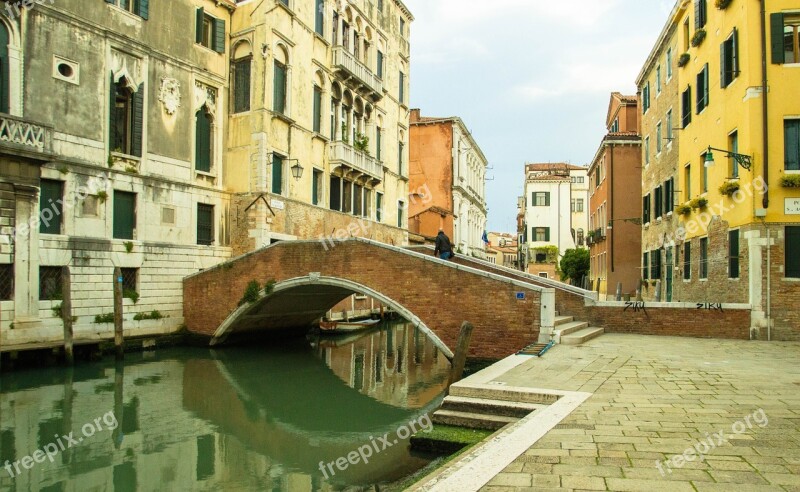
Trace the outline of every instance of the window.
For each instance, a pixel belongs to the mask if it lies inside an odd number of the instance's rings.
[[[406,32],[406,23],[405,19],[401,16],[399,18],[399,29],[401,37],[406,35],[405,30]]]
[[[647,113],[649,109],[650,105],[650,83],[651,82],[647,81],[643,88],[642,97],[643,113]]]
[[[354,183],[353,188],[353,204],[354,202],[353,211],[353,215],[359,216],[363,216],[363,186]]]
[[[682,98],[681,99],[682,103],[681,107],[682,111],[682,128],[686,128],[691,123],[692,115],[691,86],[686,89],[682,94]]]
[[[791,63],[800,63],[800,15],[794,14],[775,13],[770,15],[771,27],[771,35],[772,63],[776,64]]]
[[[403,201],[398,201],[398,206],[397,227],[401,229],[404,225],[404,209],[405,205]]]
[[[322,89],[315,84],[313,88],[313,131],[317,133],[321,133],[322,117],[321,113],[322,99]]]
[[[214,206],[212,205],[198,203],[197,208],[197,245],[212,245],[214,242]]]
[[[106,2],[141,17],[146,20],[149,18],[149,0],[106,0]]]
[[[532,233],[532,235],[535,242],[546,242],[550,241],[550,227],[534,227]]]
[[[785,277],[790,278],[800,278],[800,226],[787,226],[785,230]]]
[[[110,151],[141,157],[142,153],[143,115],[144,108],[143,83],[134,91],[124,76],[115,82],[113,73],[111,79],[111,96],[109,125],[110,137]]]
[[[654,250],[650,252],[651,268],[651,276],[653,280],[661,279],[662,275],[661,266],[661,254],[660,250]]]
[[[272,165],[272,193],[279,195],[283,193],[283,157],[277,154],[273,154]]]
[[[784,120],[785,150],[785,170],[800,170],[800,120]]]
[[[195,150],[195,170],[207,173],[211,171],[212,163],[212,117],[204,105],[196,114],[196,132],[195,137],[196,141]]]
[[[251,76],[251,57],[234,61],[233,65],[234,75],[233,85],[234,97],[234,113],[246,112],[250,110]]]
[[[383,194],[377,191],[376,196],[376,221],[381,223],[382,219],[382,208]]]
[[[382,79],[383,78],[384,70],[384,55],[382,51],[378,50],[377,53],[377,76]]]
[[[684,23],[683,28],[684,52],[688,52],[690,47],[690,42],[691,38],[690,29],[689,19],[688,16]]]
[[[665,138],[668,145],[672,143],[673,137],[673,120],[672,115],[673,117],[672,108],[666,112],[666,134]]]
[[[550,192],[532,192],[532,206],[550,206]]]
[[[683,272],[683,280],[691,280],[691,242],[687,240],[684,244]]]
[[[384,10],[384,4],[383,0],[378,0],[377,5],[377,10],[382,13]]]
[[[670,178],[669,180],[665,181],[663,186],[664,188],[664,207],[663,211],[665,215],[673,211],[675,207],[674,200],[674,178]]]
[[[701,29],[706,25],[707,21],[707,0],[694,0],[695,14],[695,29],[697,30]]]
[[[405,175],[404,174],[404,144],[403,142],[399,142],[398,149],[398,174],[401,176]]]
[[[662,68],[661,70],[661,65],[656,66],[656,95],[660,95],[662,91],[661,74]]]
[[[0,264],[0,301],[7,301],[13,299],[14,289],[14,264]]]
[[[728,135],[728,148],[731,153],[739,153],[738,144],[738,131],[734,131]],[[729,157],[730,176],[734,178],[739,178],[739,167],[733,156]]]
[[[58,266],[40,266],[39,271],[39,276],[40,300],[60,300],[62,296],[62,267]]]
[[[614,133],[619,132],[619,117],[615,118],[611,126],[610,131],[610,132]]]
[[[699,279],[708,279],[708,238],[700,238],[700,272]]]
[[[703,172],[702,175],[702,193],[708,193],[708,167],[705,166],[705,153],[701,155],[700,166]]]
[[[341,178],[334,176],[330,176],[330,197],[329,201],[331,210],[341,211]]]
[[[673,52],[672,47],[669,47],[666,52],[666,81],[669,82],[673,75]]]
[[[39,232],[43,234],[61,234],[62,230],[63,194],[63,182],[59,181],[41,179],[40,205],[39,216],[40,221]]]
[[[122,191],[114,190],[113,217],[113,237],[116,239],[133,239],[136,225],[136,194]]]
[[[287,66],[275,59],[274,64],[273,110],[278,113],[285,114],[286,107],[287,81]]]
[[[645,161],[645,165],[649,165],[650,161],[650,137],[648,136],[646,137],[645,138],[644,153]]]
[[[324,0],[316,0],[315,27],[315,32],[321,36],[324,35],[324,13],[325,11]]]
[[[225,39],[226,35],[225,22],[223,19],[219,19],[205,13],[203,8],[196,9],[196,43],[220,53],[225,53]]]
[[[399,74],[399,100],[401,104],[405,104],[405,75],[402,71]]]
[[[379,125],[376,129],[376,157],[377,161],[382,162],[382,129]]]
[[[721,87],[725,88],[732,83],[739,74],[738,43],[738,31],[735,27],[732,33],[721,45]]]
[[[579,213],[584,211],[584,200],[582,199],[572,199],[571,202],[571,211]]]
[[[692,196],[691,189],[691,164],[686,164],[684,172],[684,181],[683,185],[685,190],[685,201],[691,200]]]
[[[657,138],[656,147],[656,154],[660,154],[662,150],[662,124],[663,123],[659,122],[656,127],[656,140]]]
[[[708,64],[706,64],[701,72],[697,76],[696,112],[699,114],[709,105],[709,88],[708,84],[709,80],[708,75],[709,75]]]
[[[740,278],[740,252],[739,241],[740,237],[739,230],[729,231],[729,251],[728,274],[729,278]]]
[[[323,172],[314,168],[313,172],[312,183],[312,205],[318,205],[322,202]]]
[[[123,293],[127,291],[138,292],[138,276],[139,268],[121,268],[120,271],[122,279],[122,285]]]
[[[585,180],[583,176],[572,176],[571,178],[571,182],[574,184],[582,184],[586,181]]]
[[[654,191],[654,199],[655,211],[654,218],[657,219],[661,218],[663,214],[663,190],[662,186],[658,186]]]
[[[651,220],[651,205],[650,194],[648,194],[643,197],[643,223],[649,223]]]
[[[648,252],[644,252],[642,256],[642,279],[645,280],[649,280],[649,254]]]

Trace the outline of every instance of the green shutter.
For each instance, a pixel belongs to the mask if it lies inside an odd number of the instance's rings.
[[[320,35],[324,35],[324,0],[316,0],[316,6],[315,23],[316,33]]]
[[[384,68],[384,55],[381,51],[377,51],[377,76],[382,79],[383,78]]]
[[[272,193],[277,194],[281,194],[283,190],[283,158],[277,155],[273,155],[272,172]]]
[[[236,61],[234,65],[234,113],[250,111],[250,99],[251,61],[251,57],[247,59]]]
[[[800,120],[784,120],[785,136],[784,143],[785,153],[785,170],[800,170]]]
[[[550,192],[545,192],[545,206],[550,206]]]
[[[201,44],[203,40],[203,25],[205,13],[204,15],[204,9],[201,7],[196,10],[196,43]]]
[[[739,261],[739,253],[740,249],[739,240],[739,230],[729,231],[729,278],[739,278],[740,274]]]
[[[321,173],[314,169],[312,179],[312,204],[317,206],[319,202],[318,198],[319,188],[318,183],[319,177]]]
[[[61,234],[61,227],[63,207],[63,184],[61,181],[47,180],[42,179],[40,186],[40,223],[39,232],[45,234]]]
[[[273,109],[274,111],[282,114],[285,112],[286,92],[286,67],[279,62],[275,61],[274,64],[274,80]]]
[[[726,88],[728,84],[728,79],[727,75],[731,68],[727,66],[727,61],[728,57],[727,48],[728,42],[726,39],[720,46],[720,84],[721,88]]]
[[[142,157],[143,131],[143,117],[144,95],[144,82],[138,88],[137,92],[132,95],[133,102],[132,115],[132,119],[131,150],[131,154],[138,157]]]
[[[704,88],[704,107],[708,107],[710,104],[710,85],[709,87],[710,79],[710,73],[709,64],[707,63],[704,68],[703,72]]]
[[[548,227],[544,228],[545,234],[545,241],[548,242],[550,241],[550,229],[551,228]]]
[[[380,193],[376,193],[376,220],[377,222],[381,222],[382,218],[382,199],[383,195]]]
[[[691,244],[688,240],[684,245],[684,268],[683,277],[686,281],[691,279]]]
[[[781,64],[785,63],[784,38],[784,14],[780,13],[774,13],[770,15],[771,35],[771,59],[773,64]]]
[[[785,277],[790,278],[800,278],[800,226],[787,226],[785,230]]]
[[[211,152],[211,117],[202,107],[196,114],[196,131],[195,162],[197,171],[206,172],[210,172],[212,159]]]
[[[115,4],[116,2],[116,0],[105,0],[105,2],[111,4]]]
[[[218,53],[225,53],[226,29],[226,25],[225,20],[216,18],[214,20],[214,30],[213,49]]]
[[[149,0],[138,0],[138,5],[137,14],[141,17],[146,20],[149,18]]]
[[[699,30],[703,27],[702,14],[702,7],[701,3],[705,0],[694,0],[694,10],[695,30]]]
[[[405,74],[402,72],[400,72],[399,77],[399,99],[401,103],[405,103]]]
[[[135,214],[136,194],[119,191],[114,191],[113,216],[113,237],[116,239],[133,239],[133,233],[135,226]]]
[[[382,135],[381,128],[377,126],[376,135],[376,159],[380,162],[382,158]]]
[[[321,130],[321,112],[322,96],[321,89],[315,85],[313,90],[314,94],[313,105],[313,131],[319,133]]]
[[[642,279],[644,280],[648,280],[649,278],[649,254],[648,252],[644,252],[642,258]]]
[[[110,78],[109,95],[109,150],[113,150],[116,133],[116,86],[113,71]]]

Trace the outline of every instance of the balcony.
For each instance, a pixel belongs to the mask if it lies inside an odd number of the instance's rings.
[[[23,119],[5,114],[0,114],[0,146],[7,150],[11,150],[13,153],[25,155],[32,157],[47,158],[52,154],[52,146],[53,132],[51,127],[23,120]]]
[[[370,155],[356,149],[347,143],[340,141],[330,143],[330,161],[332,165],[342,167],[345,173],[354,173],[357,180],[360,177],[364,176],[371,180],[376,184],[384,180],[384,170],[382,164]]]
[[[365,65],[356,59],[354,55],[349,52],[342,46],[338,46],[333,48],[333,64],[339,76],[351,87],[363,96],[369,98],[373,103],[377,102],[383,98],[383,81]]]

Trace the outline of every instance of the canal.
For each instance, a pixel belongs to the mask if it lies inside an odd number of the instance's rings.
[[[413,428],[424,429],[444,393],[450,364],[423,333],[406,322],[386,322],[370,332],[332,338],[312,338],[214,350],[184,347],[129,354],[123,364],[108,360],[80,363],[73,369],[55,367],[5,372],[0,379],[0,491],[41,491],[270,490],[274,491],[359,490],[402,479],[425,466],[431,458],[410,453],[407,436]]]

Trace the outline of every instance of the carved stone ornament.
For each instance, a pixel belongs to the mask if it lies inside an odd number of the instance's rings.
[[[158,98],[162,103],[167,114],[169,115],[173,115],[181,105],[180,84],[178,80],[171,78],[162,78],[162,81]]]

